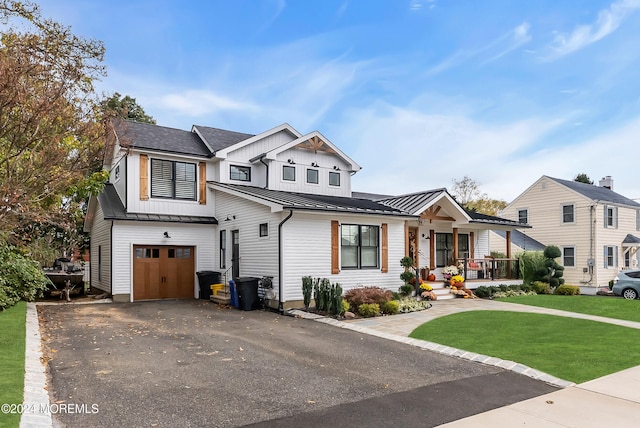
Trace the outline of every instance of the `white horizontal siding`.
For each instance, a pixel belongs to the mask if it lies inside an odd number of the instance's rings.
[[[220,256],[219,246],[215,248],[216,268],[222,271],[228,270],[227,278],[231,280],[231,264],[232,248],[231,231],[238,230],[239,235],[240,269],[239,273],[241,277],[251,276],[255,277],[274,276],[274,285],[278,280],[278,225],[282,218],[283,213],[271,213],[269,208],[260,204],[240,198],[228,195],[222,192],[216,192],[216,204],[217,210],[216,215],[219,220],[218,230],[226,232],[226,269],[222,269],[219,264]],[[263,223],[268,223],[268,237],[259,237],[259,225]],[[229,217],[230,221],[224,221]]]
[[[293,217],[284,224],[283,231],[283,237],[286,243],[286,247],[283,254],[283,262],[285,267],[284,286],[284,301],[302,300],[301,278],[305,276],[327,278],[333,283],[340,283],[344,291],[361,286],[377,286],[394,291],[398,289],[402,283],[399,277],[403,270],[400,264],[400,260],[404,255],[404,221],[383,216],[341,215],[294,212]],[[331,274],[331,220],[336,220],[346,224],[357,224],[379,226],[384,223],[388,224],[388,246],[389,250],[388,261],[389,273],[382,273],[380,269],[368,269],[342,270],[337,274]]]
[[[91,239],[90,244],[91,260],[93,262],[90,267],[90,283],[92,287],[111,293],[111,221],[104,220],[104,216],[102,208],[97,202],[97,206],[93,222],[91,226],[90,235]]]
[[[145,222],[115,222],[113,229],[113,239],[114,243],[113,256],[114,271],[113,276],[113,289],[112,294],[129,294],[132,299],[133,263],[133,245],[158,245],[195,246],[195,272],[205,270],[215,270],[216,265],[215,261],[216,229],[214,225],[195,225],[175,223]],[[194,297],[197,297],[197,275],[193,285]],[[170,235],[169,239],[163,237],[165,231]]]

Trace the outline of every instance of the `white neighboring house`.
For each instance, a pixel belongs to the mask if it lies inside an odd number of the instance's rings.
[[[595,292],[596,287],[607,286],[609,281],[613,279],[620,269],[635,268],[639,267],[640,227],[640,204],[613,191],[613,181],[610,175],[599,181],[599,186],[545,176],[542,176],[504,209],[500,214],[506,218],[528,224],[533,227],[527,231],[527,235],[547,245],[557,245],[563,253],[560,262],[565,268],[563,276],[567,284],[580,285],[584,293]]]
[[[351,177],[362,168],[318,131],[303,135],[286,123],[255,136],[198,125],[187,131],[142,123],[120,121],[113,124],[113,154],[104,165],[112,173],[103,193],[91,199],[84,227],[91,234],[91,286],[112,294],[115,301],[198,297],[197,271],[217,271],[223,279],[272,276],[279,309],[299,304],[302,299],[301,278],[305,276],[327,278],[342,285],[344,290],[365,285],[381,286],[395,291],[401,284],[400,258],[410,254],[420,267],[427,267],[436,273],[452,259],[482,257],[489,254],[489,231],[497,228],[509,232],[523,226],[517,222],[465,212],[444,188],[395,197],[351,192]]]

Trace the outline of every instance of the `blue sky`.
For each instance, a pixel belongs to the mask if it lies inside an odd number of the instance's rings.
[[[640,175],[636,160],[640,145],[640,0],[591,1],[433,0],[235,0],[231,1],[147,0],[39,0],[43,14],[72,27],[73,33],[105,42],[108,75],[99,85],[100,91],[131,95],[162,125],[188,130],[194,124],[256,134],[286,122],[303,133],[318,130],[364,168],[353,177],[353,190],[393,194],[452,186],[452,180],[470,176],[489,197],[511,201],[542,175],[571,179],[583,172],[596,182],[607,174],[614,178],[614,190],[630,198],[640,198]]]

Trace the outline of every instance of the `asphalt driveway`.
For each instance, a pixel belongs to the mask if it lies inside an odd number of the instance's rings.
[[[553,391],[551,386],[502,369],[442,355],[410,346],[315,322],[262,311],[245,312],[221,308],[206,301],[191,300],[115,304],[38,306],[45,356],[49,360],[51,401],[72,409],[54,414],[55,425],[73,427],[169,427],[306,426],[434,426]]]

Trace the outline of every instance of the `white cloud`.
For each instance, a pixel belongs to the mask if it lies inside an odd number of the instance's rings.
[[[512,185],[519,182],[501,172],[531,151],[545,135],[561,124],[560,120],[527,119],[504,125],[494,125],[477,122],[462,116],[426,114],[401,108],[379,104],[365,111],[353,112],[348,118],[349,128],[329,138],[340,145],[350,141],[353,153],[347,151],[364,169],[354,176],[354,190],[396,194],[450,186],[453,179],[459,179],[467,175],[488,187],[481,186],[484,192],[493,191],[492,197],[508,198],[523,189]],[[530,168],[518,170],[517,176],[529,179],[538,173],[525,174]],[[492,186],[496,179],[510,188],[498,191]]]
[[[243,103],[228,97],[222,96],[207,90],[187,90],[181,93],[171,93],[159,96],[156,102],[150,101],[158,107],[164,109],[193,117],[197,117],[215,113],[225,110],[231,110],[246,111],[259,110],[259,108],[251,103]]]
[[[599,12],[596,22],[590,25],[581,25],[576,27],[570,34],[562,33],[556,35],[550,47],[551,53],[543,59],[549,61],[560,58],[584,48],[589,45],[598,41],[617,30],[625,18],[636,10],[640,8],[640,0],[621,0],[611,4],[608,9],[604,9]]]
[[[531,40],[530,29],[530,24],[524,21],[523,23],[496,38],[480,48],[473,50],[459,50],[438,64],[426,71],[426,76],[432,76],[441,73],[447,70],[477,58],[480,65],[484,65],[500,58],[527,43]]]

